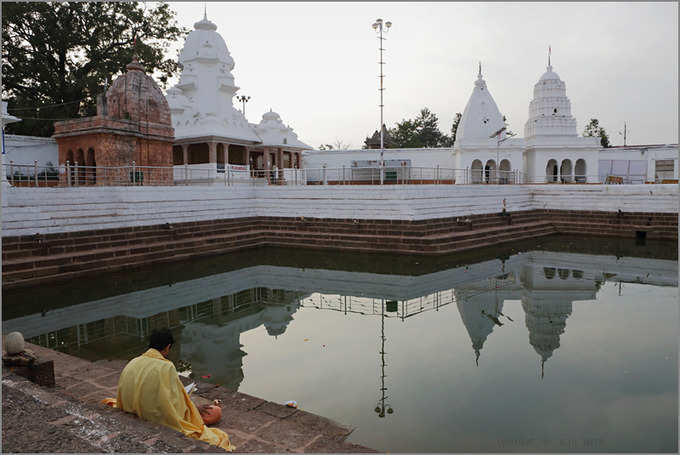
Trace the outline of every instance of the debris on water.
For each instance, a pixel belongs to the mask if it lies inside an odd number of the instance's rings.
[[[302,340],[306,342],[309,341],[309,338],[305,338],[306,339]]]
[[[297,402],[294,400],[290,400],[285,403],[285,406],[292,408],[297,408],[298,406]]]

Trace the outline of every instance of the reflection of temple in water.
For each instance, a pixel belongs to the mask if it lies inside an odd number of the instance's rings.
[[[530,342],[544,364],[558,349],[574,301],[593,300],[604,281],[646,283],[662,286],[677,286],[678,269],[676,261],[538,251],[510,256],[504,260],[490,260],[417,276],[403,276],[334,270],[270,266],[256,266],[137,291],[80,304],[22,316],[3,322],[3,332],[21,331],[29,341],[54,348],[67,350],[85,358],[130,358],[146,348],[149,333],[156,328],[171,327],[176,335],[177,342],[172,357],[190,360],[194,372],[210,372],[213,378],[235,389],[243,378],[242,359],[245,353],[240,342],[240,333],[262,326],[271,337],[283,336],[297,309],[311,308],[405,320],[425,312],[436,312],[455,302],[471,340],[473,352],[478,360],[493,330],[503,330],[503,325],[513,322],[502,313],[505,300],[521,300]]]
[[[302,295],[291,291],[262,288],[254,288],[221,297],[139,318],[120,315],[54,330],[35,336],[30,331],[36,317],[44,320],[43,328],[52,321],[63,319],[59,313],[75,313],[67,308],[48,312],[45,316],[33,315],[19,319],[33,318],[33,322],[24,320],[23,329],[30,342],[57,349],[66,349],[86,358],[100,358],[105,357],[126,359],[139,354],[147,347],[148,336],[152,330],[160,328],[171,328],[177,340],[170,355],[173,360],[190,360],[191,369],[199,373],[208,372],[225,386],[236,390],[243,378],[242,357],[246,355],[240,343],[240,334],[263,325],[268,334],[275,337],[284,333],[298,307],[297,302]],[[118,311],[124,310],[120,305]]]
[[[510,298],[517,288],[517,282],[513,273],[506,273],[460,286],[455,290],[456,303],[464,325],[470,337],[475,355],[475,361],[477,365],[484,343],[495,327],[499,327],[511,320],[503,315],[503,303],[506,298]]]

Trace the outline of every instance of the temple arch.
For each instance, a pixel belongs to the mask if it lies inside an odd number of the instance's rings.
[[[561,182],[565,183],[569,183],[573,181],[572,174],[572,164],[570,159],[564,159],[561,164],[560,169]]]
[[[508,159],[504,159],[500,161],[499,171],[500,183],[508,183],[512,180],[511,177],[511,164]]]
[[[584,159],[578,159],[575,164],[575,182],[585,183],[587,180],[587,176],[586,171],[587,173],[586,163]]]
[[[483,181],[482,176],[482,171],[483,166],[481,161],[477,159],[476,159],[472,162],[471,169],[471,183],[480,183]]]
[[[85,166],[86,164],[84,151],[82,149],[78,149],[76,153],[75,160],[77,164],[76,173],[77,173],[77,177],[76,181],[79,186],[85,183]]]
[[[94,185],[96,184],[96,166],[95,151],[91,146],[87,151],[86,163],[87,165],[87,183]]]
[[[493,160],[488,160],[485,165],[484,171],[485,181],[486,183],[490,183],[492,181],[497,181],[496,162]]]
[[[558,168],[557,161],[554,159],[550,159],[547,164],[546,167],[546,182],[557,182],[558,180]]]

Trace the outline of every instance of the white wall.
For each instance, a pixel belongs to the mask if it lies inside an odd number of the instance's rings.
[[[674,160],[674,165],[673,178],[678,180],[679,159],[678,148],[678,144],[666,144],[665,145],[639,146],[615,147],[600,150],[599,156],[599,160],[640,161],[647,161],[647,181],[655,181],[656,160]]]
[[[532,203],[536,209],[582,210],[603,211],[615,212],[619,210],[624,212],[669,213],[678,213],[679,208],[678,189],[678,184],[668,184],[664,185],[537,185],[529,187],[532,194]]]
[[[454,157],[452,148],[415,148],[411,149],[384,149],[384,160],[411,160],[411,166],[416,167],[433,168],[437,166],[450,169],[454,168]],[[303,162],[305,168],[321,168],[325,164],[330,168],[341,168],[343,165],[349,168],[354,160],[376,160],[380,158],[380,149],[360,149],[358,150],[337,150],[323,151],[315,150],[303,152]]]
[[[554,209],[678,213],[678,185],[467,185],[429,185],[254,187],[244,186],[228,187],[216,186],[160,187],[7,188],[3,188],[2,236],[11,236],[50,233],[260,216],[396,220],[418,220],[501,212],[504,198],[508,212],[548,208]]]
[[[50,161],[55,168],[58,166],[58,147],[56,142],[53,138],[13,135],[5,134],[5,150],[6,154],[3,161],[8,165],[12,160],[15,164],[34,165],[34,160],[38,160],[38,166],[44,166]]]

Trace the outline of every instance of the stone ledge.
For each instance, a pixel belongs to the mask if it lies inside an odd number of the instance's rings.
[[[9,421],[14,421],[13,416],[27,417],[19,414],[21,407],[14,409],[9,401],[5,403],[5,396],[24,396],[19,401],[34,400],[46,409],[57,408],[61,410],[46,412],[36,408],[32,419],[39,421],[38,428],[50,423],[62,430],[65,451],[101,452],[115,447],[127,452],[148,452],[223,451],[217,448],[184,436],[174,430],[143,421],[134,416],[100,404],[103,398],[116,396],[116,388],[111,386],[126,363],[122,361],[105,361],[91,362],[33,344],[27,343],[28,348],[33,350],[40,358],[53,360],[55,365],[56,387],[49,389],[39,387],[3,369],[3,414],[10,417]],[[228,433],[237,452],[369,452],[373,450],[344,441],[354,429],[336,423],[326,418],[207,383],[196,380],[197,390],[192,397],[199,406],[219,398],[223,404],[223,417],[216,427]],[[31,441],[20,436],[12,436],[24,451],[40,451],[34,447],[54,452],[38,441],[35,447],[30,445]],[[102,429],[97,440],[83,442],[78,428],[98,428]],[[8,432],[15,435],[20,429],[11,427]],[[6,386],[17,393],[5,394]],[[181,376],[182,382],[192,382]],[[3,425],[3,443],[6,436]],[[43,415],[50,418],[43,422]],[[7,408],[11,414],[5,414]]]

